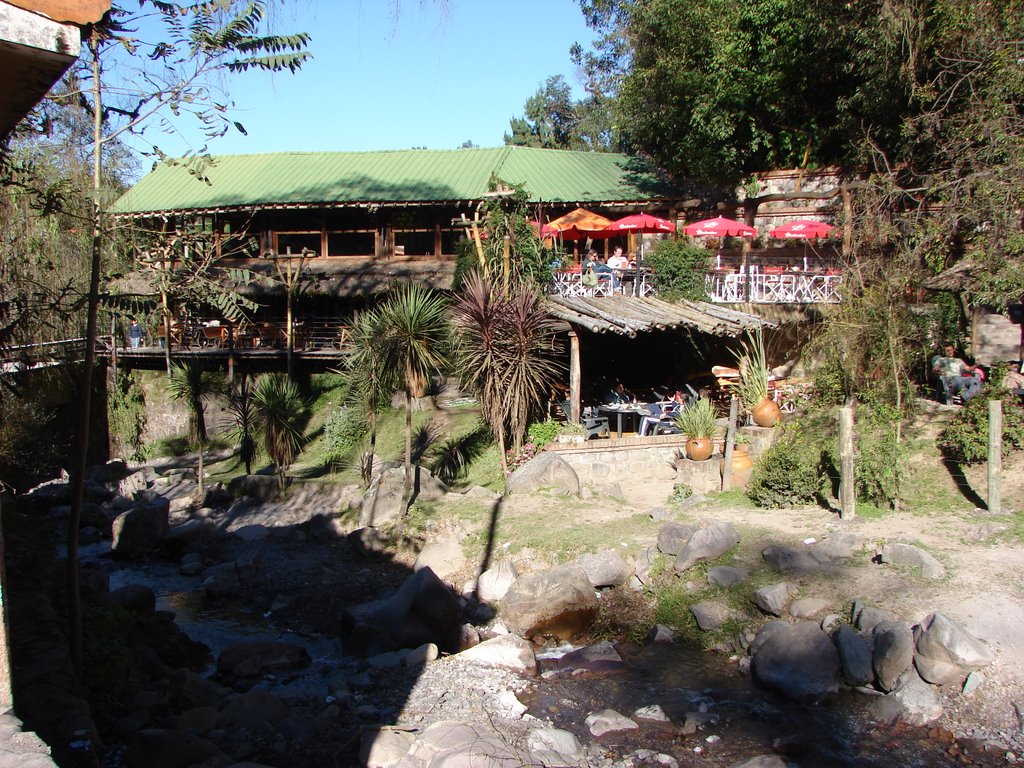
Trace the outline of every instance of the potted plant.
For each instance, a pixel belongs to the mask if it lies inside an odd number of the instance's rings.
[[[710,400],[702,398],[680,411],[676,421],[678,427],[687,437],[684,447],[687,458],[696,461],[702,461],[708,459],[711,455],[713,448],[711,437],[716,425],[713,407]]]
[[[581,444],[586,441],[586,430],[582,424],[568,422],[560,424],[554,439],[555,443],[572,443]]]
[[[762,427],[771,427],[777,423],[781,415],[781,410],[776,402],[768,397],[769,370],[767,365],[761,329],[754,331],[747,331],[747,340],[743,342],[740,350],[734,352],[739,374],[737,393],[743,404],[750,412],[755,424]]]

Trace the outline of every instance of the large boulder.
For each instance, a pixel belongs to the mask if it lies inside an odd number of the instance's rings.
[[[912,666],[894,683],[893,690],[886,696],[877,698],[871,705],[872,714],[877,720],[890,723],[901,722],[913,727],[922,727],[940,718],[943,713],[943,708],[936,688],[928,684],[920,678]]]
[[[431,568],[441,579],[448,579],[466,566],[467,559],[462,547],[456,539],[450,537],[446,537],[424,547],[418,555],[414,565],[414,570],[417,571],[427,567]]]
[[[392,596],[347,609],[342,618],[342,632],[347,653],[369,656],[405,648],[416,648],[432,641],[444,652],[458,652],[461,633],[461,607],[452,590],[428,566],[409,576]]]
[[[554,636],[564,640],[570,640],[589,627],[598,613],[598,601],[592,585],[583,569],[574,564],[565,564],[545,571],[520,577],[508,590],[500,605],[501,618],[509,629],[523,637]]]
[[[584,571],[593,587],[617,587],[625,583],[631,574],[631,571],[617,551],[609,550],[601,553],[580,555],[575,561]]]
[[[695,532],[699,529],[699,525],[692,523],[667,522],[659,528],[657,540],[657,547],[660,552],[673,556],[677,556],[681,552]]]
[[[233,478],[228,485],[228,491],[232,497],[248,497],[258,503],[264,503],[270,501],[277,492],[277,478],[271,475],[241,475]]]
[[[892,691],[901,675],[912,665],[914,653],[914,641],[909,623],[898,621],[885,621],[875,626],[873,631],[874,643],[872,662],[879,688],[887,692]]]
[[[830,638],[814,622],[802,622],[783,627],[777,627],[757,650],[752,662],[752,674],[761,684],[795,700],[808,703],[816,703],[837,692],[840,667],[838,654]]]
[[[902,543],[892,543],[884,546],[879,553],[878,557],[882,563],[919,568],[923,576],[930,579],[942,579],[945,575],[945,568],[935,557],[919,547]]]
[[[405,467],[385,468],[373,478],[361,501],[359,527],[379,527],[383,524],[400,518],[406,511],[404,500],[405,488]],[[415,500],[426,501],[437,501],[448,492],[447,486],[439,480],[426,468],[413,464],[413,496]]]
[[[543,452],[509,475],[506,485],[508,493],[535,493],[541,491],[551,491],[560,495],[578,495],[580,490],[579,478],[575,471],[563,458],[552,452]]]
[[[872,650],[867,640],[860,635],[847,624],[842,623],[835,636],[835,641],[839,655],[843,676],[849,685],[858,686],[866,686],[874,681],[874,672],[872,664]]]
[[[169,531],[169,503],[167,499],[157,498],[134,507],[116,517],[112,526],[112,542],[111,551],[113,556],[120,559],[131,559],[143,556],[157,549]]]
[[[991,651],[959,624],[940,613],[931,613],[913,630],[916,652],[914,662],[922,678],[931,683],[942,685],[962,681],[969,673],[990,664],[993,659]]]
[[[739,543],[740,537],[733,526],[727,522],[713,521],[693,534],[676,557],[674,568],[677,572],[683,572],[702,560],[714,560]]]
[[[478,576],[476,587],[476,593],[479,600],[485,603],[493,603],[501,600],[518,577],[514,564],[509,560],[502,560]]]
[[[512,670],[520,674],[534,675],[537,670],[537,663],[533,647],[529,641],[515,635],[500,635],[475,645],[461,652],[458,658],[476,661],[489,666],[494,666]]]

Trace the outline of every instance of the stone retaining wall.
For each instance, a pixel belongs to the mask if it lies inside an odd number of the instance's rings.
[[[676,476],[675,460],[681,453],[684,440],[678,434],[669,436],[625,438],[612,440],[593,440],[580,444],[550,444],[546,449],[555,452],[569,464],[577,474],[581,483],[592,485],[626,482],[636,482],[638,478],[670,480]]]

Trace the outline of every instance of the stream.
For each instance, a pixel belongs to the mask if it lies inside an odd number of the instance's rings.
[[[680,766],[729,766],[756,755],[777,752],[786,760],[803,767],[848,768],[855,766],[906,768],[987,763],[957,759],[958,750],[921,730],[877,725],[866,715],[871,696],[845,691],[825,706],[801,706],[759,688],[726,657],[676,644],[656,643],[642,646],[616,645],[625,665],[624,671],[579,676],[550,673],[542,676],[520,697],[530,714],[575,733],[584,745],[595,742],[584,722],[590,713],[610,708],[631,718],[639,708],[659,705],[671,722],[644,721],[640,731],[609,734],[596,740],[611,760],[643,749],[674,756]],[[287,681],[263,681],[260,685],[277,694],[323,696],[324,671],[345,666],[340,642],[332,638],[305,636],[275,627],[266,617],[225,600],[209,604],[204,598],[197,577],[181,576],[175,563],[127,565],[110,573],[111,590],[127,584],[142,584],[155,592],[158,610],[174,611],[176,623],[188,636],[209,646],[214,659],[225,646],[243,640],[283,640],[304,645],[314,662],[306,674],[290,674]],[[538,653],[541,671],[553,670],[558,653]]]

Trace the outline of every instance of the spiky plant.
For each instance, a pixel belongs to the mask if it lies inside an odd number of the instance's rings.
[[[737,393],[745,407],[752,408],[768,397],[769,373],[761,328],[746,333],[747,339],[741,343],[741,348],[733,353],[736,361],[739,374],[739,382],[737,388]]]
[[[458,366],[464,382],[468,383],[479,397],[483,414],[498,444],[504,468],[506,446],[510,441],[514,451],[519,452],[531,417],[542,410],[544,395],[561,372],[556,352],[554,318],[544,309],[539,292],[529,284],[520,285],[508,296],[474,272],[465,280],[462,292],[452,309],[455,331]]]
[[[377,412],[389,402],[391,395],[401,386],[400,370],[388,364],[388,353],[382,328],[382,317],[378,310],[370,310],[360,314],[355,318],[350,330],[349,341],[352,352],[347,359],[345,372],[349,385],[350,399],[364,409],[370,426],[370,438],[368,450],[360,459],[360,471],[364,484],[368,485],[371,478],[377,435]]]
[[[258,453],[258,446],[253,434],[256,427],[256,405],[250,391],[248,378],[243,376],[237,390],[229,396],[228,407],[235,421],[234,438],[239,442],[239,455],[245,466],[247,475],[252,473],[252,463]]]
[[[259,377],[252,395],[256,405],[256,425],[262,436],[264,450],[275,467],[279,488],[282,492],[286,485],[287,468],[296,460],[304,442],[304,431],[308,418],[308,405],[296,384],[283,375],[270,374]]]
[[[189,437],[192,444],[200,447],[205,445],[208,439],[204,413],[204,402],[214,395],[224,391],[223,377],[213,372],[205,370],[199,362],[194,360],[173,363],[169,383],[169,391],[172,398],[184,402],[189,410]]]
[[[411,502],[412,490],[412,407],[413,391],[434,372],[447,364],[450,345],[450,329],[445,300],[439,295],[418,285],[408,284],[395,290],[380,308],[381,340],[385,363],[401,374],[406,396],[405,445],[405,506]]]

